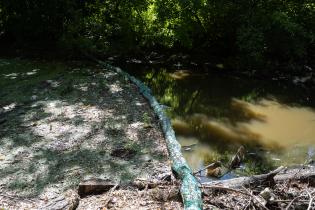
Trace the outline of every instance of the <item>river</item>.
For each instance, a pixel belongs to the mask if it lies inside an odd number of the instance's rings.
[[[293,83],[274,80],[251,79],[228,74],[221,71],[209,72],[187,69],[155,67],[129,64],[123,67],[150,87],[160,103],[164,105],[167,113],[171,119],[178,140],[182,146],[184,156],[193,170],[197,170],[212,162],[219,161],[227,165],[240,146],[244,146],[246,151],[245,158],[239,168],[223,175],[220,179],[226,179],[237,176],[248,175],[266,172],[280,165],[290,165],[306,163],[314,158],[315,148],[315,95],[303,88],[297,86]],[[205,171],[201,173],[205,180],[214,178]]]

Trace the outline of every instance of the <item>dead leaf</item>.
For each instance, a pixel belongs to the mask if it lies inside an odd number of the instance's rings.
[[[5,156],[1,154],[0,155],[0,161],[5,160]]]

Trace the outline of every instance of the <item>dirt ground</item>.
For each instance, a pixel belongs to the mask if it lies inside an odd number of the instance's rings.
[[[136,179],[159,179],[165,175],[171,174],[164,138],[158,123],[148,104],[133,85],[117,74],[96,66],[73,62],[66,65],[61,63],[28,61],[19,59],[0,59],[0,204],[0,208],[9,209],[35,209],[46,205],[51,201],[70,191],[76,192],[80,182],[85,179],[92,178],[99,178],[115,184],[128,183]],[[132,198],[144,196],[134,189],[125,189],[123,194],[128,195],[128,208],[136,208],[147,205],[141,202],[132,204]],[[102,209],[105,203],[99,202],[89,207],[83,207],[85,203],[91,203],[91,199],[98,200],[96,195],[79,200],[77,209]],[[155,207],[160,208],[161,202],[155,199]],[[113,194],[119,193],[115,190]],[[125,197],[116,195],[120,198]]]

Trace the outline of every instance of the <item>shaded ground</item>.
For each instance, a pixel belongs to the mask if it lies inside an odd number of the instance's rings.
[[[171,173],[167,159],[167,153],[163,137],[158,124],[148,105],[134,86],[119,76],[102,68],[75,63],[68,64],[32,62],[16,59],[0,59],[0,193],[0,207],[13,209],[34,208],[43,205],[69,189],[76,189],[80,181],[88,177],[96,177],[109,180],[114,183],[126,183],[138,178],[149,179]]]

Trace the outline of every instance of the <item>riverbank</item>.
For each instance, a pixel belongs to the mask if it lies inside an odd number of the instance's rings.
[[[165,141],[159,124],[151,109],[136,87],[119,75],[94,64],[78,62],[55,62],[31,61],[20,59],[0,59],[1,76],[0,151],[1,180],[0,207],[11,209],[36,208],[83,209],[111,208],[116,209],[182,209],[183,207],[179,190],[180,184],[172,175],[166,149]],[[309,194],[314,193],[314,178],[312,174],[308,179],[302,180],[297,177],[303,168],[310,167],[310,172],[314,171],[314,166],[299,166],[292,179],[278,181],[272,185],[265,181],[259,185],[235,188],[216,182],[210,182],[203,189],[204,208],[236,209],[269,208],[308,208],[310,201]],[[267,191],[273,198],[261,198],[260,193]],[[284,175],[292,172],[282,171]],[[232,180],[223,183],[233,182]]]
[[[136,49],[131,52],[127,51],[99,52],[89,52],[101,60],[115,65],[121,67],[128,65],[135,65],[155,67],[161,67],[171,69],[191,69],[199,73],[207,73],[209,72],[245,78],[256,79],[260,79],[280,82],[285,83],[292,83],[297,86],[301,86],[306,88],[314,88],[315,84],[315,64],[311,57],[308,62],[293,62],[287,61],[266,63],[260,67],[242,67],[237,58],[220,55],[200,49],[198,50],[190,50],[179,48],[166,49],[164,48],[145,49]],[[0,49],[0,56],[5,57],[21,57],[31,59],[42,59],[66,61],[71,59],[82,60],[87,60],[86,55],[82,54],[81,50],[74,51],[70,49],[66,50],[51,44],[43,46],[39,45],[21,46],[17,44],[2,43],[4,49]]]
[[[0,207],[11,209],[36,208],[50,205],[62,196],[75,206],[81,202],[76,193],[80,183],[85,180],[97,179],[106,180],[111,187],[120,184],[127,184],[138,179],[160,180],[171,175],[170,165],[167,159],[167,152],[164,138],[158,123],[150,107],[134,85],[115,73],[93,64],[74,62],[67,63],[31,61],[18,59],[0,59],[1,76],[1,85],[0,140],[1,185]],[[155,205],[159,205],[159,201],[154,201]],[[130,193],[135,191],[129,188]],[[80,195],[84,197],[89,195]]]

